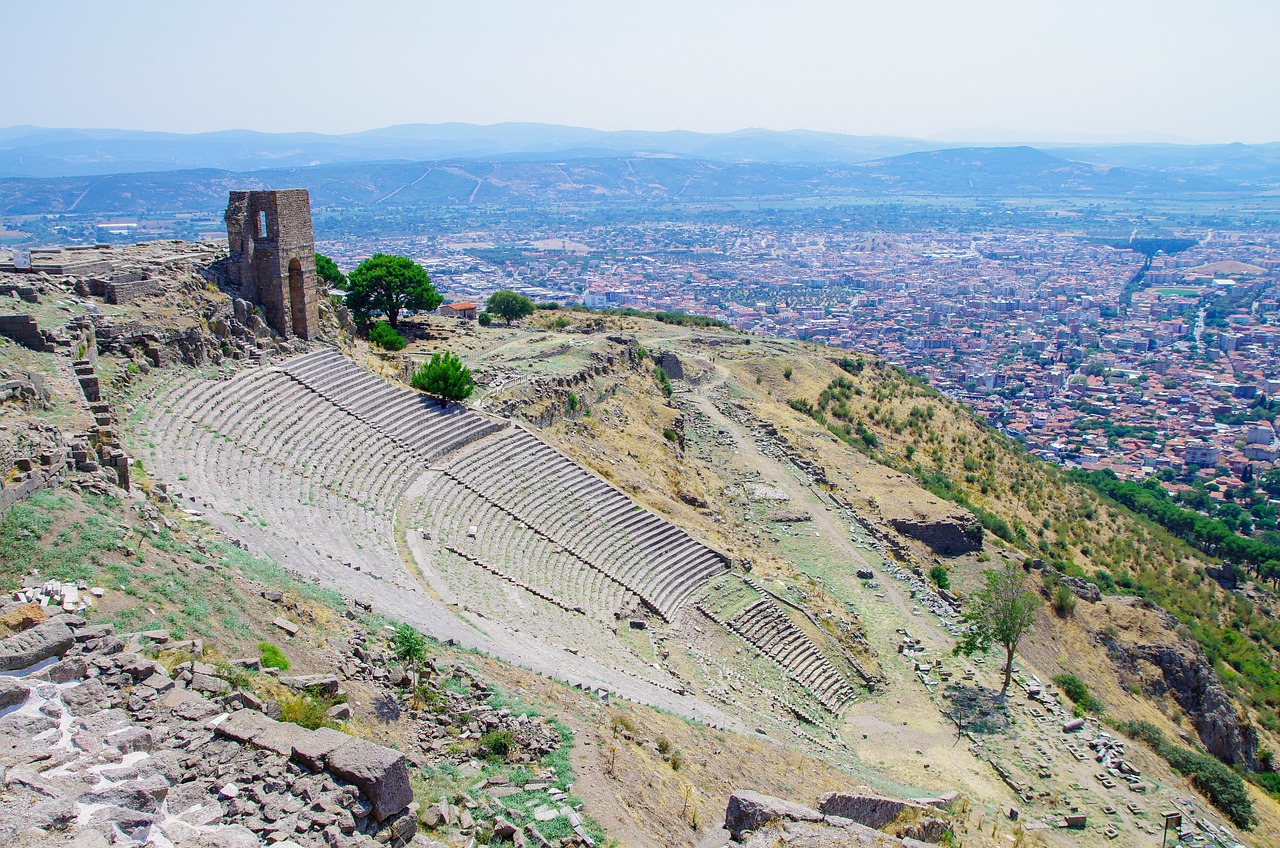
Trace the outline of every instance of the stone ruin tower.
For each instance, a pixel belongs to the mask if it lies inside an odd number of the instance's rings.
[[[282,336],[310,339],[319,334],[319,302],[322,295],[314,258],[315,253],[308,192],[305,188],[274,191],[231,191],[225,217],[229,246],[228,274],[231,282],[239,286],[241,298],[259,306],[266,323]]]

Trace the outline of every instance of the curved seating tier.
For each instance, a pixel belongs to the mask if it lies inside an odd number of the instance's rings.
[[[402,586],[411,580],[398,566],[392,521],[401,494],[423,468],[406,449],[327,402],[313,403],[316,395],[277,369],[247,371],[230,380],[177,379],[156,392],[151,401],[149,425],[153,433],[157,474],[193,491],[224,515],[273,529],[280,537],[293,541],[302,559],[322,557],[369,571]]]
[[[725,625],[742,637],[779,665],[790,677],[814,695],[821,704],[836,714],[857,694],[848,682],[811,641],[773,601],[763,597],[749,605],[726,621]]]
[[[394,387],[332,350],[298,356],[279,367],[251,369],[225,380],[179,379],[151,391],[150,411],[161,475],[186,480],[222,513],[273,526],[302,547],[358,563],[374,547],[393,553],[381,568],[388,572],[400,568],[392,526],[409,488],[435,459],[440,472],[408,498],[437,538],[461,558],[568,611],[607,620],[646,605],[668,620],[708,578],[728,569],[726,558],[647,510],[528,431],[454,405],[445,408],[416,393]],[[324,548],[314,548],[312,538],[325,540]]]
[[[438,401],[414,391],[398,387],[372,374],[338,352],[327,349],[294,358],[283,365],[282,370],[295,380],[396,441],[423,461],[428,462],[506,427],[507,422],[482,416],[458,404],[441,405]]]
[[[442,474],[431,486],[430,497],[415,505],[414,515],[444,548],[567,610],[589,614],[609,623],[619,614],[639,607],[639,597],[606,573],[576,555],[557,542],[450,477]]]
[[[443,465],[446,476],[562,549],[568,557],[588,565],[641,598],[667,620],[706,579],[728,568],[724,556],[693,539],[684,531],[631,501],[628,497],[521,428],[513,428],[460,455],[447,457]]]

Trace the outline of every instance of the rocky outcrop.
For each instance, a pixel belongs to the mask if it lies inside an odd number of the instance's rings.
[[[1252,769],[1257,767],[1257,731],[1220,683],[1211,664],[1199,646],[1187,642],[1156,645],[1121,645],[1114,640],[1105,640],[1106,645],[1117,665],[1143,682],[1148,692],[1157,698],[1169,693],[1188,715],[1205,749],[1224,762]],[[1143,665],[1151,666],[1160,671],[1159,677],[1144,673]]]
[[[830,793],[822,797],[818,809],[748,790],[739,790],[729,798],[724,826],[733,839],[751,848],[773,848],[781,839],[794,848],[816,847],[831,848],[908,848],[945,839],[950,830],[946,821],[937,811],[946,807],[954,796],[917,802],[863,794]],[[910,821],[892,827],[894,834],[880,831],[898,822],[905,811],[915,812]]]
[[[741,841],[745,833],[756,830],[774,821],[821,822],[824,816],[819,812],[799,804],[749,790],[738,790],[731,795],[726,811],[725,826],[735,840]]]
[[[1060,578],[1059,582],[1067,587],[1074,595],[1083,600],[1093,603],[1101,601],[1102,594],[1100,588],[1095,584],[1081,578],[1065,576]]]
[[[926,544],[937,554],[951,556],[977,551],[982,548],[983,528],[974,515],[966,512],[952,512],[941,518],[889,518],[890,523],[898,533]]]
[[[264,844],[348,848],[399,848],[414,836],[418,822],[404,754],[330,729],[313,731],[268,717],[245,704],[262,705],[251,694],[236,692],[199,662],[187,663],[176,677],[155,661],[129,650],[108,625],[88,625],[81,617],[56,612],[53,617],[1,642],[8,667],[31,669],[22,677],[0,677],[0,772],[6,788],[0,807],[0,839],[17,848],[71,840],[77,845],[257,846]]]

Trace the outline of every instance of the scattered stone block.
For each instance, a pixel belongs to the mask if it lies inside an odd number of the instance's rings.
[[[381,821],[399,812],[412,802],[413,794],[409,782],[406,757],[399,752],[362,740],[353,739],[325,755],[325,763],[331,773],[356,785],[373,806],[373,814],[376,820]]]
[[[67,625],[54,619],[41,622],[24,631],[0,640],[0,671],[12,671],[24,669],[50,658],[64,654],[74,643],[74,637]]]
[[[282,617],[278,617],[273,620],[272,624],[283,631],[290,636],[294,636],[298,633],[299,629],[298,625]]]
[[[320,728],[295,739],[291,756],[294,761],[313,770],[322,770],[325,766],[325,758],[328,754],[351,741],[352,737],[339,731],[328,728]]]
[[[748,790],[739,790],[732,794],[728,803],[725,819],[725,826],[735,840],[741,841],[743,835],[773,821],[782,820],[805,822],[821,822],[823,817],[822,813],[799,804]]]
[[[245,744],[250,743],[256,735],[266,730],[273,720],[256,711],[248,709],[241,709],[227,715],[225,719],[219,722],[214,730],[217,735]]]

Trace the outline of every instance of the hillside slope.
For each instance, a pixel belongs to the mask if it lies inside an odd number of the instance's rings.
[[[1216,564],[1144,519],[1080,486],[975,420],[967,410],[874,358],[806,345],[616,318],[547,314],[533,320],[561,332],[467,336],[443,342],[466,352],[485,378],[497,377],[481,403],[536,420],[561,447],[655,508],[706,535],[814,613],[844,609],[856,613],[867,667],[894,673],[886,656],[897,637],[848,585],[848,557],[862,552],[825,541],[865,527],[891,557],[922,572],[941,564],[960,594],[977,589],[981,570],[1007,556],[1027,565],[1029,585],[1051,600],[1061,583],[1096,601],[1076,599],[1060,614],[1047,605],[1022,653],[1025,671],[1044,683],[1061,674],[1075,674],[1103,702],[1109,722],[1142,721],[1160,726],[1169,737],[1192,741],[1245,768],[1262,770],[1276,744],[1276,702],[1269,671],[1276,663],[1272,596],[1257,584],[1228,592],[1208,576]],[[517,377],[525,344],[544,351],[593,329],[635,338],[648,357],[635,369],[580,368],[576,376]],[[1251,788],[1264,830],[1275,826],[1275,803]],[[976,518],[985,528],[982,549],[959,553]],[[674,365],[683,375],[667,398],[657,369]],[[778,501],[753,499],[759,489],[780,489]]]

